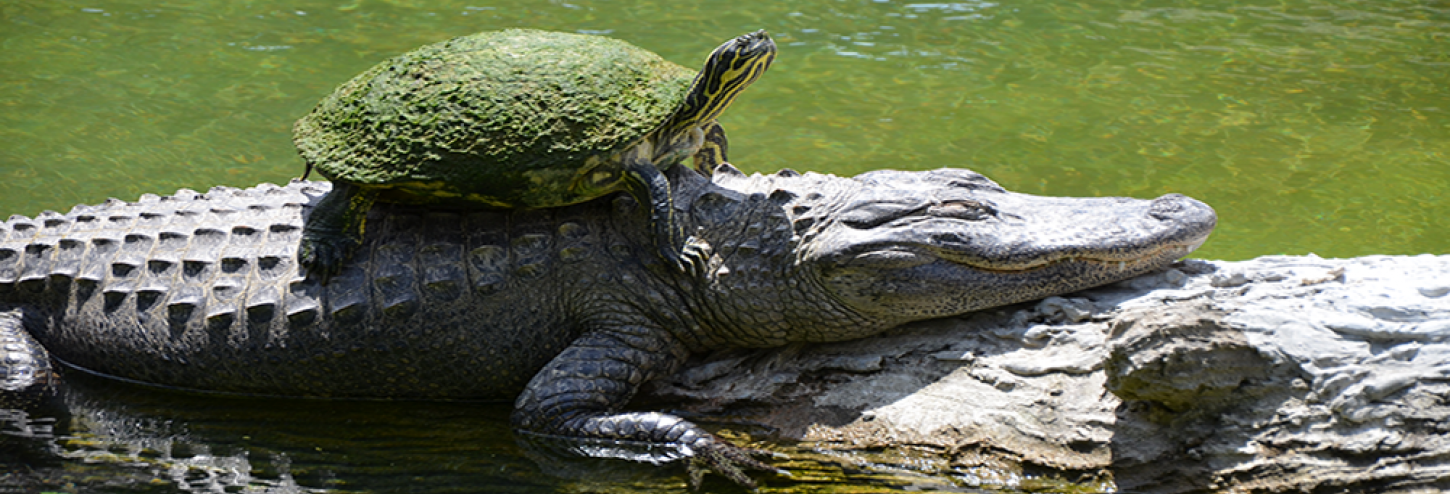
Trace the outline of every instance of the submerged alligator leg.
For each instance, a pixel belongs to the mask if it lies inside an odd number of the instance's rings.
[[[24,329],[22,310],[13,309],[0,312],[0,409],[34,410],[38,407],[46,404],[57,392],[59,380],[51,365],[48,352]]]
[[[742,470],[750,469],[780,472],[775,468],[752,457],[760,452],[738,447],[681,418],[657,412],[619,412],[644,382],[674,372],[690,353],[678,340],[661,330],[635,326],[588,333],[558,355],[534,377],[516,401],[512,421],[523,433],[574,441],[598,441],[631,443],[653,449],[661,448],[678,450],[678,454],[663,458],[659,462],[688,457],[692,484],[699,485],[702,466],[753,489],[756,483]]]

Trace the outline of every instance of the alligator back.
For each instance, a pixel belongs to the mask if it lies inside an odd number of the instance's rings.
[[[27,330],[62,361],[92,372],[158,385],[225,392],[318,396],[484,399],[510,399],[542,365],[579,335],[565,287],[576,290],[598,279],[607,282],[632,266],[633,243],[610,234],[608,208],[580,207],[543,211],[453,213],[383,206],[370,215],[366,241],[354,262],[325,286],[300,274],[294,258],[302,226],[311,204],[328,190],[328,184],[298,182],[284,187],[265,185],[249,189],[216,188],[204,195],[184,190],[171,197],[146,196],[133,204],[115,200],[96,206],[81,206],[64,215],[48,212],[31,219],[17,216],[0,225],[0,309],[21,308]]]

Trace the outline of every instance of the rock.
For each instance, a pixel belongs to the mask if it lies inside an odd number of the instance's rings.
[[[694,411],[738,415],[771,428],[778,437],[851,457],[852,452],[894,450],[928,451],[960,474],[989,469],[1001,478],[1043,475],[1102,482],[1110,489],[1137,492],[1436,492],[1450,487],[1450,296],[1450,256],[1377,256],[1349,259],[1273,256],[1240,262],[1186,260],[1168,270],[1104,287],[1037,302],[903,327],[878,337],[851,342],[721,354],[702,359],[651,391],[654,398],[685,402]]]

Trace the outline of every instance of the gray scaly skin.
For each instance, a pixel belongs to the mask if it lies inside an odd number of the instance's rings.
[[[660,445],[745,485],[754,485],[742,468],[769,469],[744,451],[680,418],[660,413],[622,411],[643,382],[673,373],[690,354],[729,347],[770,347],[795,342],[839,341],[872,335],[903,323],[1020,302],[1126,279],[1165,266],[1203,243],[1217,220],[1209,206],[1177,194],[1153,199],[1043,197],[1012,193],[970,170],[877,171],[850,178],[789,172],[748,177],[725,164],[711,181],[682,166],[670,169],[680,220],[698,240],[684,272],[660,262],[635,202],[624,196],[549,210],[441,212],[391,204],[374,208],[358,258],[325,286],[301,273],[294,256],[308,210],[330,188],[321,182],[145,197],[133,204],[116,201],[0,223],[0,342],[35,340],[5,347],[26,356],[0,362],[0,376],[21,375],[46,355],[89,372],[160,386],[242,394],[350,398],[515,399],[514,425],[528,435],[588,443]]]

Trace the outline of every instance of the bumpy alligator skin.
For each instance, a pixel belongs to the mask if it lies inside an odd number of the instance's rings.
[[[1012,193],[971,171],[874,172],[851,178],[790,172],[748,177],[725,164],[711,182],[680,166],[671,170],[681,221],[695,237],[688,273],[660,264],[633,201],[623,196],[565,208],[502,212],[450,212],[391,205],[375,207],[358,257],[325,286],[301,274],[294,257],[305,217],[329,184],[307,182],[143,197],[0,223],[0,343],[5,345],[0,377],[50,374],[36,366],[50,355],[76,369],[147,384],[218,392],[289,396],[516,400],[515,426],[529,434],[574,440],[620,440],[665,445],[741,483],[752,483],[739,469],[769,467],[691,423],[659,412],[621,412],[642,383],[672,372],[692,353],[727,347],[766,347],[801,341],[836,341],[874,334],[903,323],[1040,298],[1128,278],[1166,265],[1202,244],[1217,220],[1208,206],[1178,194],[1153,199],[1043,197]]]

